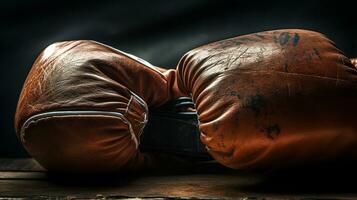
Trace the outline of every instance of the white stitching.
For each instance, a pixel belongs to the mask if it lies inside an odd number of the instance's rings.
[[[139,137],[141,136],[145,126],[146,126],[146,125],[148,121],[148,114],[149,110],[147,105],[143,99],[139,96],[136,94],[132,92],[131,91],[132,97],[134,97],[137,101],[137,102],[145,108],[144,116],[144,120],[141,122],[139,123],[144,124],[140,130],[138,134],[138,138]]]
[[[53,111],[51,112],[47,112],[34,115],[27,119],[22,126],[20,132],[20,138],[22,143],[25,143],[25,129],[27,129],[31,123],[33,123],[38,120],[46,118],[54,117],[59,116],[83,116],[81,115],[90,116],[108,116],[115,117],[121,119],[124,123],[128,125],[132,138],[133,139],[137,149],[139,144],[137,138],[136,138],[130,122],[122,113],[106,111]]]

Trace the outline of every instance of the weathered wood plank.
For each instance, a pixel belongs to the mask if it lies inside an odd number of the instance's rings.
[[[47,173],[30,159],[6,160],[0,163],[0,194],[0,200],[9,198],[26,199],[98,199],[179,199],[244,199],[248,200],[261,199],[357,199],[357,186],[353,183],[357,175],[354,171],[328,168],[322,170],[308,171],[292,171],[280,174],[249,173],[237,170],[230,170],[214,163],[202,163],[181,171],[171,172],[104,176],[97,176],[89,175],[80,177],[66,176],[54,176]],[[31,169],[36,170],[31,173]]]
[[[2,171],[4,172],[0,172],[0,180],[27,180],[48,179],[48,177],[46,173],[44,172],[31,172],[13,171],[8,171],[10,172]]]
[[[60,182],[44,180],[0,180],[0,194],[3,196],[29,195],[33,196],[46,194],[50,194],[56,196],[69,196],[84,197],[100,195],[107,196],[147,197],[162,197],[211,198],[217,198],[237,196],[242,196],[243,194],[239,191],[231,190],[227,190],[226,186],[232,186],[232,184],[236,187],[244,183],[254,182],[254,180],[246,179],[240,181],[240,184],[233,183],[231,178],[219,175],[203,176],[170,176],[148,177],[139,177],[131,179],[129,178],[114,180],[109,180],[106,182],[95,182],[99,180],[92,180],[92,183],[85,182],[79,183]]]
[[[182,175],[170,175],[129,177],[106,179],[87,179],[80,181],[69,181],[72,179],[62,179],[58,180],[49,178],[50,179],[8,179],[8,177],[24,177],[17,174],[11,174],[16,172],[3,172],[8,174],[1,176],[7,179],[0,179],[0,196],[13,197],[34,197],[46,195],[54,197],[89,198],[94,198],[101,196],[105,199],[111,199],[127,197],[176,198],[223,199],[256,199],[263,198],[267,199],[271,198],[278,199],[302,199],[306,198],[317,199],[356,199],[357,193],[334,193],[334,191],[317,192],[317,193],[306,191],[307,192],[290,190],[290,192],[285,190],[277,191],[267,191],[257,186],[264,187],[264,180],[259,177],[249,176],[237,174],[214,174]],[[25,175],[25,177],[38,177],[38,174]]]

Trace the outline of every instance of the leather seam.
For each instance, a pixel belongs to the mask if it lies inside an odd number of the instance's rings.
[[[162,77],[160,78],[164,78],[167,83],[167,80],[165,76],[158,70],[154,68],[155,66],[148,62],[143,59],[140,58],[129,53],[127,53],[118,49],[112,47],[108,45],[102,43],[96,42],[108,48],[117,53],[119,53],[132,60],[133,61],[137,62],[143,65],[151,70],[155,71],[157,73]]]
[[[20,134],[20,138],[22,143],[25,143],[25,130],[33,123],[37,121],[54,117],[76,116],[99,116],[114,117],[123,120],[124,123],[128,125],[132,138],[136,144],[136,148],[138,148],[139,142],[138,144],[138,140],[135,136],[133,139],[133,130],[130,121],[121,113],[108,111],[88,110],[79,110],[81,111],[75,110],[68,110],[64,111],[51,111],[39,113],[35,115],[32,116],[25,121],[21,127]]]

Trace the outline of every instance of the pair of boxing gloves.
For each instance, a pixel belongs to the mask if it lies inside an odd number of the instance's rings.
[[[190,51],[181,58],[175,70],[156,67],[136,57],[94,41],[72,41],[56,43],[49,46],[38,56],[24,84],[18,103],[15,119],[16,131],[27,151],[42,165],[49,170],[71,172],[106,172],[132,170],[138,170],[148,167],[157,161],[155,154],[139,151],[140,139],[146,124],[150,121],[149,110],[181,97],[191,97],[195,105],[201,142],[213,158],[225,166],[236,169],[277,169],[300,165],[333,161],[339,159],[355,160],[357,156],[357,69],[354,65],[355,61],[348,58],[328,39],[320,33],[304,30],[289,29],[261,32],[228,39],[201,46]]]

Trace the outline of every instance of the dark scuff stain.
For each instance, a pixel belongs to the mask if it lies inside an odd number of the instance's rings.
[[[254,113],[257,118],[260,114],[263,107],[264,108],[266,104],[265,100],[262,95],[254,95],[256,96],[251,96],[246,102],[244,106],[250,109],[254,112]]]
[[[288,72],[288,67],[289,67],[287,63],[285,63],[284,66],[284,71],[287,72]]]
[[[262,131],[264,131],[266,133],[268,138],[270,139],[274,139],[281,133],[281,129],[279,125],[277,124],[273,124],[271,125],[270,125],[262,129]]]
[[[315,48],[313,48],[313,53],[321,60],[322,59],[320,54],[318,50]]]
[[[279,43],[280,45],[284,45],[287,44],[290,39],[290,36],[288,32],[284,32],[280,34],[279,37]]]
[[[234,91],[231,91],[230,94],[230,96],[233,96],[237,98],[237,99],[241,99],[241,97],[238,92]]]
[[[295,33],[293,39],[293,45],[294,47],[297,46],[298,43],[300,39],[300,37],[298,33]]]

